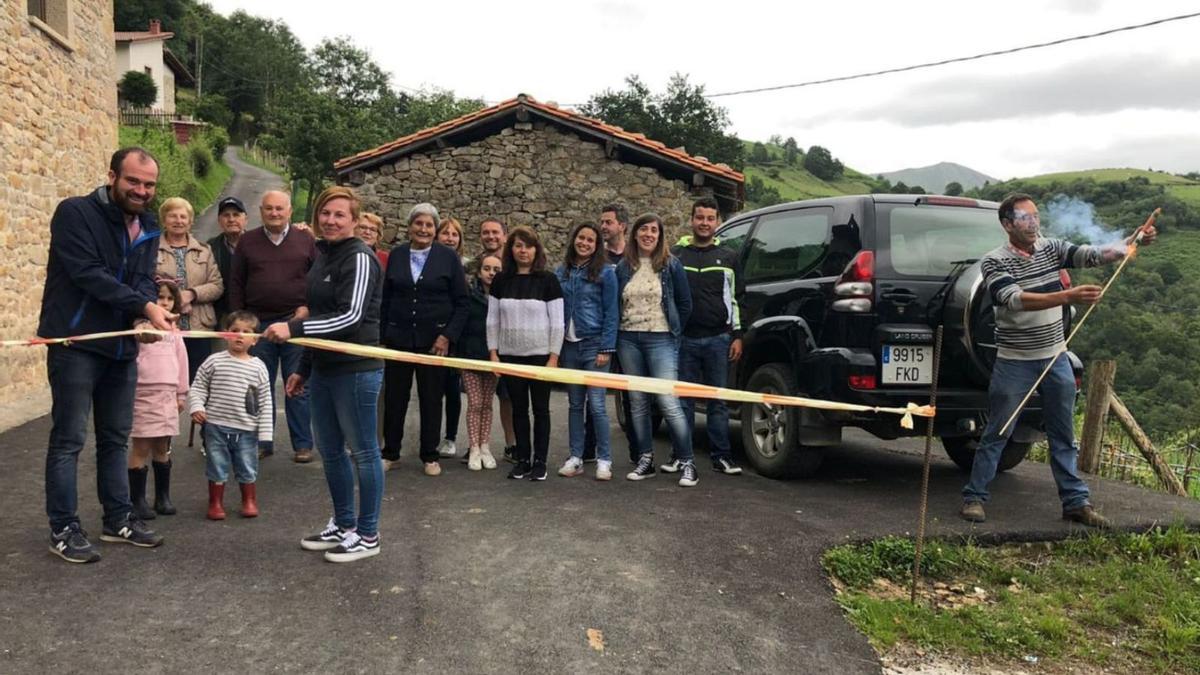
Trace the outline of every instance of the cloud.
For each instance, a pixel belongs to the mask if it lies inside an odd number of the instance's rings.
[[[1104,0],[1056,0],[1052,4],[1052,6],[1067,13],[1076,14],[1095,14],[1105,4]]]
[[[621,0],[601,0],[594,5],[607,24],[629,27],[640,24],[646,19],[646,11],[636,3],[628,2]]]
[[[1200,70],[1200,61],[1166,61],[1150,55],[1138,55],[1077,62],[1046,72],[980,78],[958,76],[920,85],[906,95],[852,110],[834,111],[793,121],[798,125],[810,125],[835,120],[883,120],[907,127],[916,127],[1011,119],[1025,119],[1058,114],[1096,115],[1130,109],[1193,110],[1200,108],[1200,88],[1191,84]]]
[[[1192,134],[1168,134],[1146,137],[1117,139],[1102,145],[1062,149],[1055,153],[1055,159],[1065,167],[1130,168],[1164,170],[1174,173],[1185,173],[1200,170],[1200,133]]]

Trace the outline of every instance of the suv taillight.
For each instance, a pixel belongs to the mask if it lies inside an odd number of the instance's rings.
[[[832,310],[839,311],[861,313],[870,312],[873,306],[874,256],[873,251],[862,250],[858,253],[847,266],[832,290],[837,298],[832,304]]]

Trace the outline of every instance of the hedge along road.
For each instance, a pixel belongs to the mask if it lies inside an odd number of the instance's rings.
[[[242,200],[248,211],[246,229],[250,230],[261,226],[258,209],[263,193],[273,190],[283,190],[287,188],[279,176],[269,171],[251,165],[238,158],[237,146],[229,145],[224,154],[224,161],[232,171],[232,177],[223,189],[219,197],[234,196]],[[193,236],[203,242],[220,233],[217,218],[216,202],[202,213],[197,215],[193,228]],[[162,194],[162,198],[171,196]]]
[[[816,479],[792,482],[713,474],[700,450],[700,485],[683,490],[665,473],[639,483],[622,480],[626,441],[613,425],[617,480],[601,484],[586,476],[537,482],[504,480],[504,470],[472,472],[451,459],[441,477],[425,478],[411,444],[387,479],[379,556],[350,565],[332,565],[298,547],[298,540],[328,520],[329,500],[320,464],[296,465],[280,455],[261,463],[261,518],[204,521],[206,485],[200,452],[176,439],[174,489],[180,515],[152,522],[167,544],[151,550],[99,543],[104,560],[92,566],[67,565],[49,554],[42,482],[49,419],[43,418],[0,435],[8,476],[0,501],[11,531],[0,565],[5,611],[0,620],[0,670],[16,672],[59,670],[322,670],[340,667],[426,672],[670,671],[879,672],[879,665],[867,641],[845,622],[818,562],[824,549],[844,541],[914,531],[920,476],[919,440],[884,442],[849,432],[846,447],[832,452]],[[930,534],[1055,538],[1077,527],[1062,522],[1048,466],[1027,463],[997,478],[987,524],[975,527],[956,518],[963,475],[939,454],[931,473]],[[1122,526],[1179,520],[1200,525],[1200,503],[1109,482],[1092,482],[1098,507]],[[95,498],[94,447],[90,441],[80,463],[80,512],[85,530],[99,531],[100,510]],[[567,457],[566,396],[557,391],[552,398],[552,463]],[[416,440],[418,431],[415,404],[405,438]],[[670,446],[656,439],[659,461],[665,460]],[[111,658],[112,645],[120,645],[121,659]],[[492,446],[502,445],[497,424]]]

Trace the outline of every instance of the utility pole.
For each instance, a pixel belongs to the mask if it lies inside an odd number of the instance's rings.
[[[197,81],[196,90],[197,102],[202,96],[202,82],[203,60],[203,30],[198,34],[197,41],[197,55],[196,59],[197,75],[196,79]]]

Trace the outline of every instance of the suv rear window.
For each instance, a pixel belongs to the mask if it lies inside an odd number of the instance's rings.
[[[886,223],[890,265],[894,272],[907,276],[945,276],[953,272],[954,262],[969,259],[977,259],[1005,242],[1005,237],[994,210],[962,207],[893,205],[889,209],[880,204],[880,224]]]

